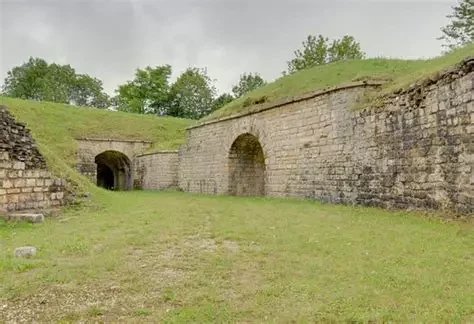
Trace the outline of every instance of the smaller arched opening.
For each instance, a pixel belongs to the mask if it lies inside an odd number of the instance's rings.
[[[95,162],[97,165],[97,185],[109,190],[128,190],[131,186],[131,163],[128,157],[123,153],[116,151],[105,151],[95,157]]]
[[[265,160],[263,150],[257,138],[248,132],[237,137],[230,148],[229,157],[229,194],[239,196],[261,196],[265,195]]]

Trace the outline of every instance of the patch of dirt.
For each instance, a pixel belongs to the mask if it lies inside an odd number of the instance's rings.
[[[40,322],[53,320],[58,320],[58,314],[75,314],[86,313],[88,309],[100,306],[100,308],[109,309],[114,307],[119,296],[123,296],[118,286],[104,286],[99,284],[83,286],[79,289],[63,285],[57,285],[45,287],[39,290],[34,294],[19,299],[8,301],[0,301],[0,322],[13,323],[23,323]]]
[[[202,238],[198,236],[189,236],[185,242],[185,246],[204,251],[209,252],[216,252],[217,248],[221,246],[228,250],[232,252],[238,252],[239,248],[239,244],[237,242],[229,240],[225,240],[221,243],[220,243],[213,239],[206,238]]]
[[[237,242],[228,240],[224,240],[222,244],[225,248],[232,252],[238,252],[239,248],[239,246]]]
[[[197,236],[190,236],[185,240],[184,245],[192,249],[197,249],[206,251],[210,252],[214,252],[217,248],[217,245],[215,240],[214,239],[202,238],[201,237],[196,235]]]

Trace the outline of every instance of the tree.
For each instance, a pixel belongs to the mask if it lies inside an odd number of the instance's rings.
[[[84,106],[90,106],[104,109],[109,107],[111,103],[108,95],[103,92],[103,84],[101,80],[97,79],[85,74],[76,75],[76,79],[73,87],[72,87],[70,96],[72,101],[77,105]]]
[[[16,98],[36,100],[43,100],[44,96],[45,83],[45,79],[48,73],[48,63],[42,59],[29,57],[31,58],[27,62],[20,66],[15,67],[9,71],[7,73],[2,90],[4,95]]]
[[[171,99],[171,103],[168,115],[179,117],[194,119],[198,119],[210,113],[212,109],[216,90],[212,84],[212,82],[205,69],[193,68],[188,68],[182,73],[171,87],[170,93]]]
[[[453,9],[453,13],[446,16],[452,20],[448,25],[441,28],[443,35],[437,39],[446,41],[445,47],[451,50],[469,43],[474,42],[474,0],[462,0],[458,5],[450,7]]]
[[[331,62],[346,60],[353,59],[362,59],[365,57],[365,53],[362,51],[359,43],[355,41],[354,37],[346,35],[340,40],[333,40],[332,44],[328,49],[328,61]]]
[[[352,59],[361,59],[365,57],[365,53],[361,49],[359,43],[355,41],[354,37],[346,35],[342,39],[334,40],[330,44],[328,38],[321,35],[316,36],[308,35],[306,41],[303,41],[303,48],[294,51],[295,58],[287,62],[288,66],[288,72],[291,73],[308,68],[313,66],[325,64],[336,61]]]
[[[240,76],[240,78],[239,83],[232,88],[232,92],[234,93],[235,98],[241,97],[242,96],[249,92],[265,85],[266,83],[261,77],[258,73],[253,74],[251,73],[247,74],[245,73]]]
[[[4,95],[17,98],[42,101],[47,101],[61,103],[75,104],[87,106],[95,106],[99,108],[108,108],[108,96],[103,90],[102,81],[84,74],[78,75],[74,69],[69,65],[61,65],[54,63],[50,64],[43,59],[30,57],[28,61],[19,66],[14,67],[7,73],[2,90]]]
[[[119,98],[113,101],[119,104],[117,109],[123,111],[144,114],[152,113],[161,115],[166,113],[169,108],[169,80],[172,70],[170,65],[164,65],[153,68],[149,66],[144,69],[137,69],[133,80],[119,86],[116,92]]]
[[[212,111],[218,110],[227,104],[234,100],[234,98],[231,94],[227,93],[225,93],[221,95],[214,100],[212,106]]]

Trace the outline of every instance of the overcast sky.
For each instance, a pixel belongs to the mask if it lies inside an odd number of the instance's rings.
[[[71,65],[80,73],[86,73],[103,80],[107,93],[112,94],[117,85],[131,79],[137,67],[171,64],[173,68],[173,79],[188,66],[207,67],[210,76],[215,79],[219,91],[229,91],[242,72],[258,72],[268,81],[280,76],[293,52],[309,34],[322,34],[335,39],[349,33],[355,37],[369,56],[383,56],[409,58],[432,57],[441,53],[440,28],[448,22],[446,16],[457,1],[445,0],[430,1],[374,0],[345,1],[341,0],[160,0],[0,0],[0,70],[1,84],[9,69],[24,62],[31,56],[44,58],[48,61]]]

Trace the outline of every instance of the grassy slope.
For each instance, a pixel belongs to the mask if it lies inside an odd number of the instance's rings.
[[[380,79],[392,79],[384,87],[382,94],[389,92],[408,85],[416,80],[424,77],[457,63],[464,58],[470,55],[474,55],[474,43],[447,55],[427,60],[374,59],[347,61],[318,66],[283,77],[232,102],[200,120],[204,121],[231,115],[229,114],[245,111],[243,104],[247,98],[256,99],[266,96],[268,101],[273,101],[288,96],[292,96],[356,80],[369,78]]]
[[[75,150],[77,146],[74,137],[85,137],[152,140],[154,149],[176,149],[185,139],[185,128],[193,122],[189,120],[169,117],[146,116],[119,112],[112,112],[96,109],[44,102],[28,101],[3,97],[0,97],[0,104],[6,105],[11,113],[20,121],[25,122],[39,145],[41,151],[45,156],[52,169],[57,173],[65,173],[73,177],[78,177],[70,171],[66,171],[67,167],[75,164]]]
[[[55,322],[61,319],[69,322],[78,320],[106,322],[172,322],[180,323],[237,322],[360,322],[437,323],[446,322],[472,323],[474,319],[474,257],[474,231],[470,223],[443,223],[438,220],[424,219],[413,213],[392,212],[369,208],[322,204],[311,201],[291,199],[254,199],[242,197],[209,197],[182,193],[137,192],[113,193],[104,198],[104,209],[68,210],[62,221],[53,218],[36,225],[0,225],[0,321]],[[37,256],[28,260],[12,258],[14,247],[30,244],[40,249]]]

